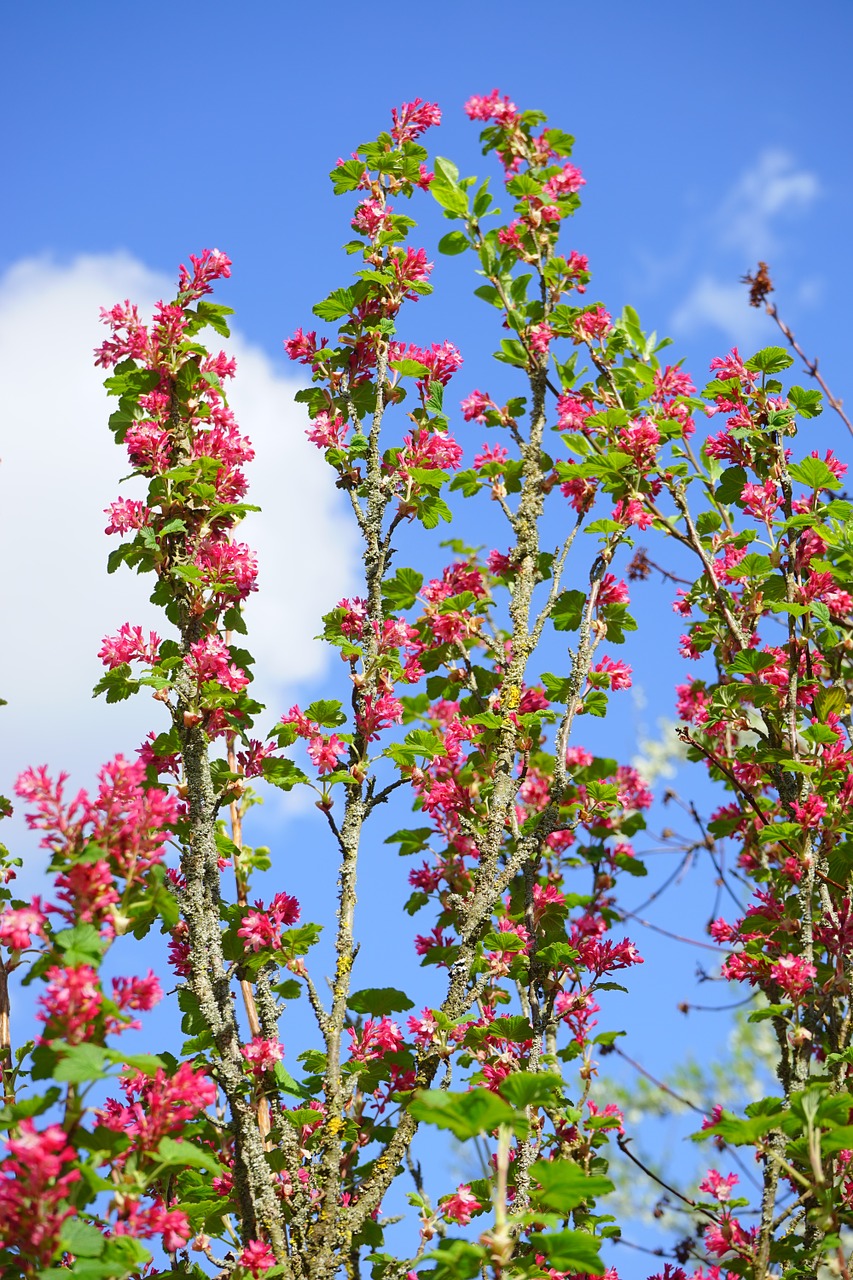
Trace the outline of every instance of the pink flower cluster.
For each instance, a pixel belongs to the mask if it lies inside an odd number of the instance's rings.
[[[123,1076],[121,1087],[125,1097],[125,1103],[109,1098],[100,1114],[102,1123],[108,1128],[127,1135],[131,1140],[130,1147],[117,1158],[122,1164],[134,1153],[154,1152],[161,1138],[179,1132],[216,1100],[216,1086],[203,1069],[195,1069],[190,1062],[182,1062],[171,1077],[161,1067],[151,1076],[136,1071]]]
[[[0,1163],[0,1238],[7,1249],[14,1249],[26,1276],[34,1279],[52,1260],[63,1224],[75,1211],[66,1203],[71,1188],[81,1177],[79,1170],[72,1167],[77,1155],[63,1129],[58,1123],[38,1131],[31,1120],[23,1119],[14,1135],[4,1139],[8,1154]]]
[[[282,927],[292,925],[298,922],[300,915],[300,907],[296,898],[281,892],[275,895],[268,908],[264,908],[263,901],[257,901],[254,908],[246,912],[237,933],[243,939],[247,950],[257,951],[263,949],[279,950],[282,944],[281,931]]]

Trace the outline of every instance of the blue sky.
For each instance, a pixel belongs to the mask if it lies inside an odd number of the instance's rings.
[[[260,547],[267,603],[253,603],[252,626],[272,708],[320,694],[325,662],[313,642],[319,616],[354,584],[355,551],[337,496],[305,441],[281,340],[309,320],[313,303],[346,280],[349,201],[333,200],[327,174],[335,161],[388,125],[390,108],[417,95],[440,103],[445,121],[426,141],[467,173],[490,172],[461,104],[497,86],[523,107],[538,107],[578,138],[574,159],[588,179],[567,246],[588,254],[594,275],[589,295],[616,311],[629,301],[649,329],[668,334],[700,385],[710,358],[733,345],[752,350],[777,340],[771,322],[748,308],[739,277],[762,257],[770,262],[780,309],[841,397],[847,391],[853,178],[848,91],[853,9],[845,0],[828,0],[808,15],[791,0],[704,3],[539,3],[525,17],[519,4],[432,3],[428,7],[302,6],[267,3],[124,6],[87,2],[17,5],[3,24],[7,59],[0,91],[6,197],[0,217],[0,342],[7,370],[0,543],[11,611],[0,645],[0,692],[10,699],[0,757],[2,791],[22,765],[48,759],[87,784],[98,761],[135,745],[153,721],[148,704],[115,709],[88,702],[100,637],[127,619],[148,623],[142,583],[104,576],[103,510],[123,470],[105,428],[106,408],[88,354],[97,339],[97,309],[129,294],[151,305],[190,252],[217,245],[234,259],[234,275],[219,297],[237,310],[238,411],[260,454],[253,488],[266,513],[245,535]],[[649,934],[640,940],[648,959],[631,999],[602,1024],[630,1026],[635,1054],[658,1073],[678,1058],[684,1028],[667,1022],[679,997],[724,1004],[726,992],[696,995],[691,963]],[[434,294],[411,313],[413,341],[454,340],[466,359],[452,390],[490,385],[488,357],[499,337],[490,311],[470,295],[477,281],[466,259],[437,259]],[[616,730],[620,755],[632,755],[638,728],[672,712],[672,679],[686,670],[670,647],[678,632],[668,595],[650,587],[636,605],[646,629],[631,656],[648,706],[626,702]],[[287,891],[301,893],[321,914],[334,881],[330,850],[305,858],[320,837],[309,810],[285,817],[272,802],[256,836],[280,843]],[[404,872],[378,843],[366,858],[383,896],[364,920],[387,941],[364,961],[373,980],[386,967],[388,938],[407,946],[389,923],[405,893]],[[677,902],[681,922],[700,932],[707,914],[707,880]],[[816,446],[848,449],[843,425],[828,414],[808,426]],[[431,258],[444,223],[426,199],[414,210]],[[615,750],[610,726],[597,729],[599,749]],[[708,1047],[721,1028],[692,1031],[694,1041]],[[679,787],[699,793],[700,780],[679,774]]]

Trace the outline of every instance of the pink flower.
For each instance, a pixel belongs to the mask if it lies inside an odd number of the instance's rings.
[[[731,1174],[724,1177],[715,1170],[710,1170],[703,1181],[699,1185],[699,1191],[712,1196],[722,1203],[730,1198],[733,1187],[739,1180],[738,1175]]]
[[[853,597],[846,591],[838,587],[830,572],[821,573],[810,572],[807,580],[797,593],[804,603],[816,599],[824,602],[833,614],[837,616],[844,616],[853,610]]]
[[[276,1265],[276,1258],[269,1245],[258,1240],[253,1240],[243,1248],[237,1259],[239,1265],[247,1269],[255,1279]]]
[[[118,533],[122,534],[142,528],[148,523],[151,513],[143,502],[121,498],[111,504],[105,511],[109,518],[109,522],[105,530],[106,534]]]
[[[604,973],[617,971],[644,962],[635,945],[626,938],[620,943],[614,944],[608,940],[602,941],[595,937],[577,938],[573,943],[578,949],[578,960],[582,966],[599,976]]]
[[[265,909],[262,901],[256,901],[254,908],[246,912],[237,933],[254,952],[262,948],[280,949],[281,945],[281,925],[291,925],[298,921],[300,914],[299,904],[295,897],[279,892],[270,904],[269,908]]]
[[[760,485],[749,483],[745,484],[741,492],[741,499],[747,512],[755,518],[767,522],[771,520],[776,511],[782,504],[782,498],[778,491],[777,485],[772,479],[768,478]]]
[[[657,449],[661,438],[656,428],[645,418],[633,422],[619,432],[617,439],[617,447],[630,455],[640,470],[649,470],[654,463]]]
[[[371,198],[362,202],[356,209],[352,224],[353,229],[373,239],[391,222],[391,209],[383,204],[382,200]]]
[[[129,623],[124,623],[116,636],[104,638],[98,656],[109,669],[134,661],[139,661],[151,666],[158,661],[160,638],[153,631],[149,632],[149,638],[146,643],[141,626],[132,627]]]
[[[311,738],[307,748],[309,756],[320,774],[332,773],[337,767],[338,762],[347,758],[348,748],[337,735],[333,734],[327,738],[318,735]]]
[[[113,999],[120,1010],[134,1010],[149,1011],[163,998],[163,991],[158,979],[151,969],[146,978],[130,977],[112,977]]]
[[[473,96],[466,101],[464,109],[469,119],[486,121],[493,120],[505,127],[510,127],[518,117],[517,109],[507,96],[501,97],[498,89],[494,89],[488,96]]]
[[[463,454],[462,449],[454,438],[448,434],[418,430],[414,436],[406,435],[403,441],[403,446],[397,453],[393,468],[404,481],[410,482],[412,470],[458,470]]]
[[[321,411],[313,421],[311,428],[306,430],[306,434],[309,440],[320,448],[344,448],[346,434],[349,424],[338,414],[332,418],[327,411]]]
[[[612,516],[613,520],[626,525],[632,524],[642,530],[647,528],[654,522],[654,516],[646,510],[638,499],[633,498],[628,500],[623,499],[618,502],[614,508]]]
[[[251,1068],[254,1075],[261,1076],[266,1072],[273,1069],[276,1063],[282,1060],[284,1053],[283,1047],[277,1039],[271,1040],[256,1036],[250,1044],[241,1046],[240,1052]]]
[[[485,393],[475,390],[461,403],[462,414],[465,421],[475,421],[485,424],[487,412],[497,407],[490,397]]]
[[[560,396],[557,401],[558,425],[560,429],[570,431],[580,431],[584,429],[587,419],[594,414],[595,410],[593,405],[586,401],[579,399],[572,393],[567,393]]]
[[[654,402],[661,402],[667,398],[683,395],[688,396],[695,394],[696,389],[691,377],[678,366],[667,366],[662,372],[657,369],[654,373],[654,391],[651,398]]]
[[[37,1014],[38,1019],[46,1024],[44,1038],[49,1040],[60,1037],[71,1044],[77,1044],[89,1038],[90,1031],[100,1012],[103,1000],[97,973],[91,966],[62,967],[54,965],[47,970],[48,986],[38,1001],[42,1011]]]
[[[709,1224],[705,1229],[704,1240],[706,1246],[710,1252],[720,1257],[730,1252],[743,1252],[751,1249],[757,1229],[753,1229],[750,1233],[744,1231],[737,1219],[732,1218],[728,1210],[721,1218],[718,1223]]]
[[[192,299],[211,292],[210,283],[218,278],[230,278],[232,262],[225,254],[217,249],[203,249],[201,256],[189,255],[194,269],[191,277],[184,264],[180,266],[179,287],[181,292],[192,295]]]
[[[530,328],[527,334],[527,340],[532,351],[539,355],[547,356],[551,340],[554,336],[552,328],[546,321]]]
[[[70,1188],[81,1176],[79,1170],[70,1168],[64,1173],[62,1169],[76,1159],[76,1153],[68,1143],[67,1135],[61,1126],[53,1124],[38,1132],[30,1119],[24,1119],[16,1126],[15,1135],[3,1139],[9,1154],[0,1163],[0,1232],[5,1247],[16,1250],[16,1261],[24,1266],[15,1266],[16,1273],[34,1277],[48,1267],[53,1259],[63,1222],[74,1214],[74,1209],[67,1204]]]
[[[403,103],[401,107],[392,109],[392,127],[391,134],[395,142],[400,145],[405,141],[413,140],[431,127],[440,125],[441,119],[441,111],[437,104],[426,102],[418,97],[411,102]]]
[[[593,667],[590,673],[590,682],[593,687],[598,687],[602,685],[616,691],[632,687],[632,668],[620,660],[613,661],[605,655],[600,662]]]
[[[238,936],[243,938],[247,947],[256,952],[263,948],[279,949],[281,943],[280,930],[274,921],[260,910],[250,910],[245,914],[237,932]]]
[[[432,1043],[438,1029],[438,1025],[433,1011],[425,1007],[421,1012],[420,1017],[410,1016],[407,1021],[407,1026],[415,1041],[421,1048]]]
[[[256,582],[258,567],[256,554],[246,544],[217,541],[209,538],[200,544],[194,563],[202,570],[202,582],[205,589],[210,590],[214,601],[224,607],[247,598],[249,594],[257,589]]]
[[[131,1138],[131,1145],[120,1159],[125,1160],[136,1151],[150,1151],[156,1148],[162,1137],[180,1131],[216,1099],[216,1086],[203,1069],[196,1070],[190,1063],[184,1061],[170,1078],[161,1067],[152,1077],[133,1071],[123,1077],[121,1087],[125,1097],[125,1105],[114,1099],[108,1099],[103,1110],[99,1114],[103,1124],[114,1131],[125,1133]]]
[[[576,476],[561,485],[561,493],[568,498],[575,511],[582,514],[589,510],[595,498],[597,491],[597,482],[592,478]]]
[[[281,717],[281,723],[293,725],[298,737],[313,737],[318,731],[318,727],[299,709],[298,705],[294,705],[286,714]],[[344,601],[342,605],[348,603]]]
[[[491,446],[484,442],[481,452],[474,457],[474,468],[478,471],[485,466],[491,463],[503,464],[507,459],[509,455],[508,450],[502,445]]]
[[[191,645],[189,655],[183,660],[200,685],[208,681],[214,681],[231,692],[241,692],[249,683],[249,677],[231,661],[230,651],[218,635],[211,633],[202,640]]]
[[[612,327],[611,316],[602,306],[598,306],[582,313],[575,318],[573,328],[577,340],[591,341],[596,338],[601,340],[609,333]]]
[[[383,1017],[377,1021],[370,1019],[366,1021],[360,1034],[355,1028],[346,1028],[351,1039],[350,1052],[352,1060],[364,1062],[381,1058],[388,1053],[395,1052],[401,1048],[404,1042],[402,1032],[399,1026],[387,1017]]]
[[[757,375],[746,370],[739,356],[738,348],[734,347],[726,357],[714,357],[711,361],[709,366],[710,372],[717,372],[721,380],[727,380],[735,378],[750,385],[754,384]]]
[[[596,603],[596,607],[600,609],[618,603],[629,603],[629,594],[627,586],[624,581],[617,580],[613,574],[606,573],[601,580]]]
[[[426,367],[429,375],[416,379],[418,387],[425,390],[429,381],[439,381],[445,386],[463,362],[461,354],[450,341],[439,344],[433,343],[429,349],[420,348],[412,344],[392,343],[389,352],[390,361],[412,360]]]
[[[737,936],[737,930],[722,918],[718,918],[711,923],[708,928],[709,935],[717,942],[723,944],[728,942]]]
[[[30,947],[33,936],[45,938],[44,926],[47,921],[47,917],[40,907],[40,897],[35,897],[29,907],[17,908],[7,908],[0,915],[0,943],[14,951],[21,951]]]
[[[148,1209],[141,1209],[139,1201],[124,1199],[121,1210],[121,1217],[115,1226],[114,1233],[118,1236],[129,1236],[139,1239],[160,1235],[164,1249],[169,1252],[184,1248],[193,1232],[188,1219],[183,1211],[175,1209],[167,1209],[159,1197]]]
[[[819,828],[827,811],[827,803],[815,793],[808,797],[804,803],[794,802],[792,806],[798,822],[805,827],[812,829]]]
[[[543,187],[543,194],[555,199],[564,198],[571,194],[575,194],[586,181],[579,168],[567,162],[560,172],[548,179]]]
[[[381,731],[393,723],[398,723],[402,720],[403,710],[402,703],[389,693],[383,693],[377,698],[369,694],[365,695],[363,711],[357,717],[358,732],[369,742],[378,738]]]
[[[616,1104],[612,1103],[606,1104],[602,1110],[594,1101],[590,1100],[587,1104],[590,1114],[589,1120],[587,1122],[587,1127],[598,1129],[617,1129],[620,1135],[624,1135],[624,1114]],[[591,1125],[589,1121],[594,1119],[599,1120],[597,1124]],[[602,1123],[608,1119],[613,1123]]]
[[[807,962],[801,957],[790,953],[782,957],[770,967],[770,976],[792,1000],[796,1001],[813,985],[812,981],[816,975],[817,971],[814,965]]]
[[[473,1214],[481,1210],[483,1206],[472,1193],[469,1184],[461,1184],[456,1192],[442,1202],[442,1211],[444,1218],[448,1221],[453,1221],[463,1226],[470,1223]]]
[[[300,326],[292,338],[284,340],[285,352],[291,360],[307,364],[312,364],[317,353],[316,331],[305,334]],[[327,344],[324,338],[321,343],[321,348]]]

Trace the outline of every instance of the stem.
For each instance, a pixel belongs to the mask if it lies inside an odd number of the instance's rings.
[[[10,1021],[10,1003],[8,989],[8,970],[4,964],[0,964],[0,1075],[2,1075],[3,1095],[3,1105],[14,1105],[16,1098],[13,1083],[13,1066]]]

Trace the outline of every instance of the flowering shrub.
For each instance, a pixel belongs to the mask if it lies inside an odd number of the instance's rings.
[[[838,494],[846,467],[829,451],[792,459],[797,421],[820,413],[820,393],[780,382],[792,359],[781,347],[715,358],[702,393],[679,365],[664,365],[631,307],[616,318],[585,296],[592,277],[586,256],[557,243],[584,184],[568,135],[495,92],[466,104],[498,164],[513,217],[502,224],[488,186],[427,155],[419,139],[441,119],[438,107],[417,99],[392,112],[392,127],[332,170],[334,193],[352,199],[354,279],[313,308],[327,335],[299,329],[284,348],[306,370],[307,431],[348,500],[363,549],[363,594],[330,607],[322,631],[348,676],[349,698],[291,707],[260,740],[241,605],[256,588],[257,558],[238,538],[253,453],[225,398],[235,362],[201,345],[204,329],[227,335],[228,309],[209,297],[232,267],[224,253],[205,251],[180,270],[176,295],[146,323],[128,300],[102,313],[109,334],[95,356],[118,403],[109,423],[147,497],[111,504],[106,533],[123,539],[108,562],[151,574],[169,639],[127,622],[103,642],[101,692],[112,702],[150,688],[164,718],[130,762],[119,757],[102,769],[97,794],[70,797],[44,767],[22,773],[16,791],[50,855],[51,901],[15,899],[13,860],[7,860],[0,927],[2,976],[25,964],[42,1028],[35,1045],[3,1049],[5,1157],[0,1162],[0,1259],[7,1276],[267,1275],[322,1280],[369,1265],[375,1279],[603,1275],[602,1244],[620,1233],[607,1207],[613,1151],[631,1139],[619,1108],[591,1096],[597,1061],[619,1032],[598,1027],[604,996],[643,956],[619,927],[621,880],[644,872],[634,844],[653,794],[627,762],[593,755],[576,738],[632,680],[631,664],[613,654],[634,629],[628,584],[651,572],[641,549],[622,567],[639,533],[683,547],[696,570],[675,604],[686,625],[680,651],[704,674],[686,675],[677,692],[683,743],[730,795],[708,824],[708,840],[734,839],[744,909],[711,925],[725,976],[756,993],[755,1014],[776,1032],[780,1095],[752,1105],[744,1117],[716,1110],[699,1133],[725,1161],[737,1146],[754,1147],[762,1186],[753,1206],[733,1173],[711,1167],[688,1204],[698,1223],[665,1277],[808,1275],[826,1263],[845,1276],[853,1211],[851,811],[850,620],[853,604],[852,505]],[[460,379],[464,356],[447,340],[420,347],[397,338],[399,314],[431,290],[427,250],[408,245],[410,199],[435,199],[453,224],[437,250],[473,256],[504,329],[496,359],[517,372],[521,394],[504,402]],[[316,981],[310,951],[319,936],[284,883],[269,900],[249,897],[261,861],[241,838],[254,777],[314,794],[340,865],[330,994]],[[403,990],[357,987],[359,857],[376,809],[392,800],[418,816],[390,840],[411,859],[412,949],[434,973],[432,1002],[418,1013]],[[126,1054],[120,1037],[164,996],[155,974],[102,977],[106,952],[156,926],[166,935],[186,1041],[179,1054]],[[453,518],[453,502],[490,499],[506,523],[504,544],[484,552],[460,544],[437,577],[397,563],[403,529],[420,525],[425,539]],[[420,1125],[435,1125],[489,1153],[483,1177],[433,1192],[411,1152]],[[389,1234],[382,1199],[407,1167],[414,1175],[413,1232]],[[317,1036],[291,1076],[285,1002],[305,995]],[[540,670],[545,639],[560,662]],[[480,444],[465,422],[500,435]]]

